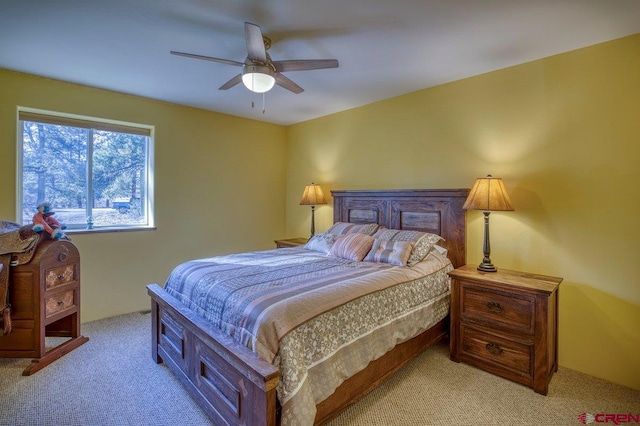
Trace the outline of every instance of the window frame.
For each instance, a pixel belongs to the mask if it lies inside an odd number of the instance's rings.
[[[23,187],[24,159],[23,152],[24,146],[22,121],[26,121],[46,124],[85,128],[91,131],[100,130],[147,136],[148,140],[146,147],[146,174],[145,178],[147,195],[146,200],[147,224],[121,225],[110,225],[88,228],[74,227],[64,230],[68,234],[114,232],[144,230],[155,229],[154,176],[154,164],[155,126],[109,119],[17,106],[16,113],[16,221],[22,224],[23,216]],[[87,145],[87,186],[85,196],[93,195],[93,138],[92,143]]]

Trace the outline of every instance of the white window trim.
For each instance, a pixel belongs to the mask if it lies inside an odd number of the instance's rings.
[[[105,226],[93,229],[68,229],[64,231],[69,234],[76,233],[85,233],[117,231],[131,231],[147,229],[155,229],[154,175],[155,165],[154,161],[155,157],[155,126],[109,119],[100,118],[76,114],[72,114],[27,107],[18,106],[16,110],[16,209],[15,215],[17,222],[22,223],[22,202],[23,182],[22,175],[24,166],[23,162],[22,131],[20,124],[20,113],[24,112],[38,114],[47,116],[87,121],[148,130],[149,134],[150,143],[147,144],[147,157],[148,162],[147,173],[147,200],[148,224],[144,225],[118,226]]]

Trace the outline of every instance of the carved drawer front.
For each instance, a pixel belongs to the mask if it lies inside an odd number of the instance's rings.
[[[238,419],[237,424],[245,424],[242,420],[243,413],[242,408],[250,412],[251,408],[242,404],[243,395],[250,387],[250,383],[230,365],[227,361],[197,339],[194,344],[197,363],[195,368],[193,382],[210,403],[210,407],[224,419]]]
[[[462,326],[462,353],[483,362],[488,362],[502,369],[509,370],[525,376],[531,376],[532,346],[509,340],[487,333],[481,331],[472,327],[468,327]]]
[[[462,318],[475,320],[484,322],[514,330],[521,331],[532,335],[534,331],[535,299],[524,295],[504,294],[500,292],[463,285],[461,288],[462,301],[461,314]]]
[[[182,325],[171,316],[164,311],[160,312],[160,346],[165,349],[175,362],[181,362],[185,357],[185,333]]]
[[[70,290],[63,293],[50,297],[46,298],[46,318],[50,317],[58,313],[73,307],[75,306],[74,290]]]
[[[58,286],[62,285],[67,284],[76,280],[75,273],[75,266],[76,265],[72,264],[47,270],[45,274],[46,288],[49,289]]]

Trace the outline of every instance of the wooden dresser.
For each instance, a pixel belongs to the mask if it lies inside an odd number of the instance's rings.
[[[80,335],[80,258],[77,248],[69,241],[47,240],[40,242],[31,262],[10,268],[9,289],[9,298],[12,308],[13,329],[11,333],[0,337],[0,357],[12,358],[23,357],[34,358],[32,363],[24,370],[23,375],[31,375],[86,342],[88,338]],[[56,340],[58,346],[47,348],[45,344],[45,336],[68,338]]]
[[[533,388],[535,392],[546,395],[551,377],[558,367],[557,337],[558,333],[558,290],[562,278],[499,269],[497,272],[479,272],[475,265],[466,265],[449,273],[452,278],[450,356],[453,361],[467,363],[487,371]]]

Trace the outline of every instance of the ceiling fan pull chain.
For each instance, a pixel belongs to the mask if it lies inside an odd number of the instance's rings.
[[[251,89],[252,95],[252,110],[254,107],[254,102],[255,92],[252,90]],[[253,72],[251,76],[252,78],[252,88],[254,87],[255,83],[255,75]]]
[[[265,104],[265,92],[263,92],[262,95],[263,106],[262,107],[262,113],[265,114],[265,109],[266,111]]]

